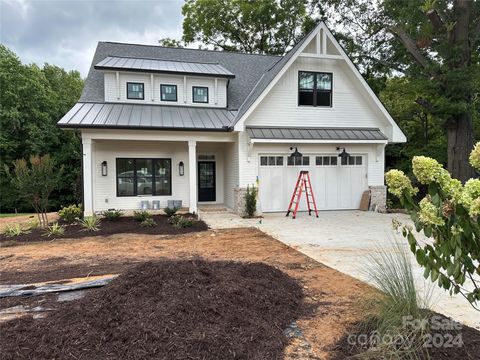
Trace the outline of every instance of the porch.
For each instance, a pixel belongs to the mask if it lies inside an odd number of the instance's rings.
[[[219,205],[233,207],[235,179],[229,175],[233,173],[231,157],[235,149],[235,138],[232,133],[222,132],[187,132],[111,130],[83,130],[82,135],[83,157],[83,182],[85,215],[91,215],[108,209],[135,210],[144,208],[153,209],[165,208],[174,201],[176,205],[188,208],[190,213],[197,213],[199,204]]]

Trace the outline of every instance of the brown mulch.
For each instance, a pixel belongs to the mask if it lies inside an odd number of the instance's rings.
[[[193,260],[163,260],[145,263],[127,272],[102,289],[88,293],[85,298],[66,304],[62,311],[53,312],[43,319],[23,318],[0,324],[2,339],[1,359],[18,359],[25,358],[48,359],[76,358],[81,359],[107,358],[136,359],[154,358],[159,359],[280,359],[288,340],[283,332],[292,322],[310,312],[309,307],[304,304],[302,286],[295,280],[280,270],[262,263],[244,263],[228,261]]]
[[[158,224],[153,227],[144,227],[140,226],[140,222],[136,221],[130,216],[123,216],[115,221],[109,221],[105,219],[100,219],[100,229],[94,232],[86,231],[82,228],[80,224],[62,224],[66,227],[63,235],[52,237],[48,237],[44,235],[44,230],[40,228],[34,229],[29,233],[13,237],[8,237],[4,234],[0,234],[0,242],[9,242],[16,241],[21,242],[44,241],[50,241],[56,239],[76,239],[94,236],[105,236],[122,233],[143,234],[168,235],[175,235],[207,230],[208,226],[201,220],[195,221],[191,227],[181,228],[177,228],[167,222],[169,218],[165,215],[153,215],[152,218]],[[188,214],[183,216],[192,217]]]

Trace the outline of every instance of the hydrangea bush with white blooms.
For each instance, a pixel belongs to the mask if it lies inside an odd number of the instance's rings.
[[[402,171],[392,170],[386,173],[386,181],[389,192],[398,197],[401,203],[411,216],[417,232],[423,231],[426,236],[434,239],[433,244],[420,244],[416,239],[412,228],[408,226],[402,226],[402,233],[408,240],[411,250],[415,255],[418,263],[425,269],[424,276],[452,293],[462,293],[474,307],[480,298],[480,178],[470,179],[464,185],[458,180],[453,178],[436,160],[422,156],[415,156],[412,162],[414,175],[420,183],[428,187],[428,193],[418,204],[413,197],[418,193],[418,189],[413,186],[410,180]],[[470,164],[476,169],[480,171],[480,141],[474,148],[470,156]],[[473,282],[473,288],[463,286],[466,282]],[[401,224],[395,221],[394,225],[397,229]]]

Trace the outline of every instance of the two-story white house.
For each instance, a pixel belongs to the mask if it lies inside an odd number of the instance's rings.
[[[221,204],[238,212],[243,212],[244,194],[248,185],[259,184],[259,209],[264,212],[286,211],[300,170],[309,170],[318,209],[358,209],[363,192],[370,189],[372,208],[385,208],[386,192],[384,184],[384,148],[389,143],[406,142],[405,136],[367,84],[324,23],[320,23],[284,56],[272,56],[104,42],[98,44],[81,99],[58,123],[63,129],[80,129],[83,149],[83,184],[85,214],[90,214],[111,208],[128,210],[137,209],[142,205],[166,207],[168,200],[179,200],[194,213],[201,204]],[[291,157],[295,147],[302,156]],[[338,157],[344,150],[349,156]]]

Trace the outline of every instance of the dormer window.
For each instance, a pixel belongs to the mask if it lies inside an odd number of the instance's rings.
[[[332,73],[310,72],[300,71],[299,74],[298,97],[298,104],[302,106],[328,107],[332,107],[332,84],[333,78]]]
[[[208,87],[202,87],[194,86],[193,89],[193,102],[196,103],[207,103],[209,102],[208,95]]]
[[[170,85],[160,84],[161,101],[171,101],[176,102],[177,100],[177,85]]]
[[[127,99],[142,100],[144,100],[144,85],[143,83],[139,83],[127,82]]]

